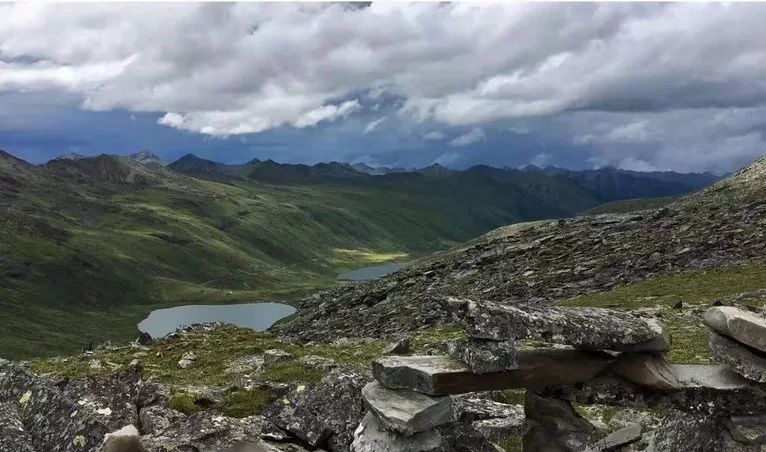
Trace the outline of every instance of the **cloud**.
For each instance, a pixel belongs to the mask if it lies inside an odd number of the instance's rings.
[[[436,141],[445,139],[446,137],[447,136],[443,133],[438,131],[430,131],[423,135],[423,138],[426,140]]]
[[[227,4],[52,4],[20,3],[0,5],[0,92],[60,92],[77,96],[84,110],[158,113],[160,125],[213,136],[260,133],[286,126],[305,128],[350,118],[354,113],[377,108],[376,117],[397,113],[396,119],[419,124],[410,130],[496,127],[520,135],[519,118],[537,134],[570,133],[569,143],[590,149],[597,161],[642,161],[659,168],[671,165],[689,166],[690,156],[696,155],[709,166],[718,161],[709,150],[713,144],[732,146],[731,154],[752,156],[763,132],[760,125],[742,126],[757,119],[741,117],[766,107],[766,52],[760,28],[766,17],[766,6],[757,4],[620,3],[378,3],[356,9],[343,4],[257,3]],[[667,126],[657,118],[696,117],[700,118]],[[589,114],[600,122],[581,121]],[[356,133],[368,129],[356,123]],[[714,140],[702,143],[698,135]]]
[[[449,143],[453,146],[464,146],[476,143],[482,141],[486,138],[486,135],[482,129],[478,128],[474,128],[468,132],[453,139]]]
[[[386,118],[385,117],[381,117],[379,118],[369,122],[366,126],[364,130],[364,134],[370,133],[376,129]]]

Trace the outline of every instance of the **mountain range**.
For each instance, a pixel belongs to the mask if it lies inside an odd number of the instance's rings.
[[[331,285],[339,272],[392,259],[408,259],[446,249],[497,227],[522,221],[572,216],[616,197],[648,193],[665,196],[689,192],[716,179],[711,175],[669,175],[658,177],[607,169],[583,175],[573,171],[563,174],[477,166],[460,172],[434,165],[420,170],[373,175],[343,163],[332,162],[313,165],[292,165],[256,160],[237,165],[223,164],[188,155],[164,167],[146,152],[129,157],[109,155],[55,159],[43,165],[33,165],[0,150],[0,304],[2,308],[0,356],[19,357],[73,351],[89,341],[133,337],[136,323],[152,309],[179,304],[294,297],[308,290]]]

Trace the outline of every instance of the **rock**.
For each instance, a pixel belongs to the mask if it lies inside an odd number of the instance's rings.
[[[447,345],[447,353],[454,358],[466,364],[473,373],[478,374],[511,370],[518,368],[518,364],[516,358],[516,350],[513,341],[491,341],[471,338],[449,342]]]
[[[463,323],[472,337],[497,340],[540,339],[549,342],[567,344],[583,350],[647,351],[666,351],[669,347],[669,339],[659,322],[650,322],[624,312],[599,308],[571,308],[530,306],[518,307],[494,302],[451,299],[450,304],[453,308],[458,321]]]
[[[701,413],[693,413],[676,410],[671,410],[655,432],[654,437],[654,447],[657,452],[674,452],[678,451],[691,452],[704,452],[733,450],[726,447],[725,429],[722,418]],[[756,448],[751,451],[756,452]]]
[[[448,423],[453,420],[452,400],[448,397],[431,397],[412,391],[404,389],[398,390],[385,389],[379,382],[370,382],[363,388],[362,395],[371,412],[377,416],[379,421],[388,429],[407,436],[420,432],[432,429],[440,425]]]
[[[12,363],[0,366],[0,402],[11,403],[17,407],[18,419],[32,439],[33,450],[47,451],[66,450],[95,450],[101,445],[105,434],[114,430],[109,419],[97,414],[91,406],[78,404],[76,400],[63,393],[53,380],[31,374],[20,364]]]
[[[766,383],[766,354],[759,353],[758,351],[721,335],[711,331],[709,345],[715,360],[730,367],[736,372],[748,379],[762,383]]]
[[[153,338],[152,337],[149,333],[143,332],[142,332],[137,340],[137,343],[141,345],[146,346],[152,343],[153,342]]]
[[[444,445],[444,439],[438,431],[433,430],[417,433],[411,436],[405,436],[397,434],[386,429],[376,416],[371,413],[367,413],[354,433],[354,438],[350,448],[351,452],[446,452]]]
[[[33,445],[33,439],[25,429],[17,412],[15,403],[0,403],[0,452],[35,452]]]
[[[106,435],[104,439],[104,443],[101,448],[101,452],[146,452],[146,449],[142,445],[139,432],[132,424],[121,429]]]
[[[523,405],[515,405],[502,403],[491,400],[478,398],[469,397],[455,396],[453,399],[453,408],[455,412],[456,420],[463,422],[471,422],[481,420],[503,418],[511,418],[520,419],[523,423]]]
[[[267,366],[282,363],[288,362],[294,360],[294,356],[285,351],[278,349],[270,349],[264,351],[263,355],[264,359],[264,364]]]
[[[313,447],[328,447],[332,451],[347,450],[353,439],[354,432],[367,409],[362,398],[362,389],[369,381],[369,376],[354,370],[338,368],[333,370],[318,383],[310,387],[298,386],[294,390],[272,404],[264,411],[264,415],[278,427],[294,435]]]
[[[197,359],[196,355],[192,352],[186,352],[178,362],[178,366],[182,369],[186,369],[192,366],[196,360]]]
[[[519,417],[494,418],[475,421],[470,423],[471,427],[480,433],[486,439],[491,442],[495,443],[503,439],[513,436],[521,435],[524,430],[525,421],[523,414]]]
[[[373,360],[373,373],[376,379],[386,387],[392,389],[408,389],[430,395],[456,394],[479,391],[528,387],[539,388],[551,385],[567,385],[589,380],[605,368],[614,359],[607,354],[598,352],[586,352],[562,349],[522,349],[517,351],[517,360],[519,368],[516,370],[475,375],[465,364],[450,357],[438,355],[433,356],[383,357]]]
[[[750,416],[742,417],[734,416],[723,420],[724,424],[733,440],[742,444],[761,445],[761,452],[766,446],[766,415]]]
[[[329,358],[313,355],[307,355],[299,358],[299,361],[309,367],[319,370],[330,370],[338,367],[338,364],[333,360]]]
[[[613,374],[600,375],[590,380],[576,385],[545,388],[544,395],[561,398],[584,404],[616,405],[634,407],[670,406],[680,410],[707,413],[725,413],[729,415],[748,416],[766,412],[766,392],[764,386],[747,380],[726,366],[692,365],[670,365],[670,369],[679,381],[678,390],[660,392],[644,386],[639,386]]]
[[[586,449],[593,441],[597,432],[596,428],[576,413],[569,402],[564,400],[542,397],[531,391],[527,391],[524,408],[526,420],[526,430],[523,437],[524,452],[580,452]]]
[[[588,448],[585,452],[601,452],[614,451],[621,447],[639,440],[642,435],[642,426],[638,423],[634,423],[611,433]]]
[[[384,354],[393,355],[399,355],[406,354],[410,353],[411,347],[411,342],[409,338],[403,338],[390,345]]]
[[[737,341],[762,352],[766,352],[766,319],[745,310],[733,307],[725,306],[708,308],[703,317],[703,323],[716,332],[722,335],[727,336]]]
[[[451,423],[432,430],[416,433],[411,436],[404,436],[387,430],[376,416],[367,412],[354,434],[354,440],[350,448],[351,452],[497,452],[497,448],[488,441],[477,431],[468,425],[460,423]]]
[[[241,418],[232,418],[208,411],[202,411],[188,416],[175,417],[175,413],[168,419],[169,423],[155,422],[155,431],[151,434],[142,437],[142,441],[146,449],[152,452],[170,450],[217,451],[228,450],[247,443],[257,443],[260,439],[262,416],[252,416]],[[167,425],[163,430],[156,430],[161,425]]]
[[[613,372],[631,382],[658,390],[663,391],[670,391],[678,388],[679,384],[677,378],[672,372],[668,364],[662,356],[658,354],[646,353],[626,353],[621,356],[612,368]]]
[[[155,405],[140,409],[139,417],[142,430],[145,434],[154,435],[160,435],[164,432],[168,431],[173,427],[182,424],[186,419],[186,415],[175,410],[159,405]]]

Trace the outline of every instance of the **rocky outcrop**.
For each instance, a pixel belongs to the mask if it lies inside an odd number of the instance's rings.
[[[0,452],[35,452],[33,445],[33,439],[26,430],[21,420],[15,403],[10,402],[0,403]]]
[[[269,407],[263,414],[274,424],[312,447],[324,447],[334,452],[348,450],[353,438],[354,433],[367,408],[362,397],[362,388],[369,382],[369,378],[361,372],[339,368],[332,371],[318,383],[312,386],[298,385],[292,391]]]
[[[669,346],[669,338],[660,324],[642,319],[625,312],[598,308],[567,308],[526,306],[522,308],[503,304],[484,301],[450,299],[449,303],[457,321],[463,324],[472,337],[497,340],[540,339],[549,342],[571,345],[579,349],[589,350],[642,351],[666,351]]]
[[[679,383],[677,378],[668,364],[662,355],[650,353],[628,353],[622,355],[612,367],[612,371],[617,375],[635,384],[661,391],[671,391],[679,388]]]
[[[452,313],[442,301],[449,296],[495,302],[510,306],[538,305],[608,290],[618,285],[640,281],[652,276],[682,271],[693,271],[740,263],[761,262],[766,254],[766,232],[761,223],[766,216],[766,203],[759,202],[745,208],[725,203],[701,210],[697,205],[674,206],[655,211],[565,219],[496,231],[457,250],[425,259],[394,274],[374,281],[335,288],[303,299],[295,321],[274,328],[279,334],[303,341],[331,341],[338,337],[397,337],[438,324],[453,321]]]

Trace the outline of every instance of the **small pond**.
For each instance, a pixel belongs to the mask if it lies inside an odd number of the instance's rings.
[[[138,324],[138,329],[149,334],[154,338],[159,338],[168,334],[183,326],[197,323],[220,322],[228,323],[258,331],[264,331],[279,320],[295,313],[296,308],[282,303],[267,302],[263,303],[231,304],[225,305],[188,305],[152,311],[149,316]]]
[[[407,266],[410,262],[392,262],[386,264],[374,266],[366,267],[340,274],[337,279],[345,281],[367,281],[376,279],[393,273]]]

